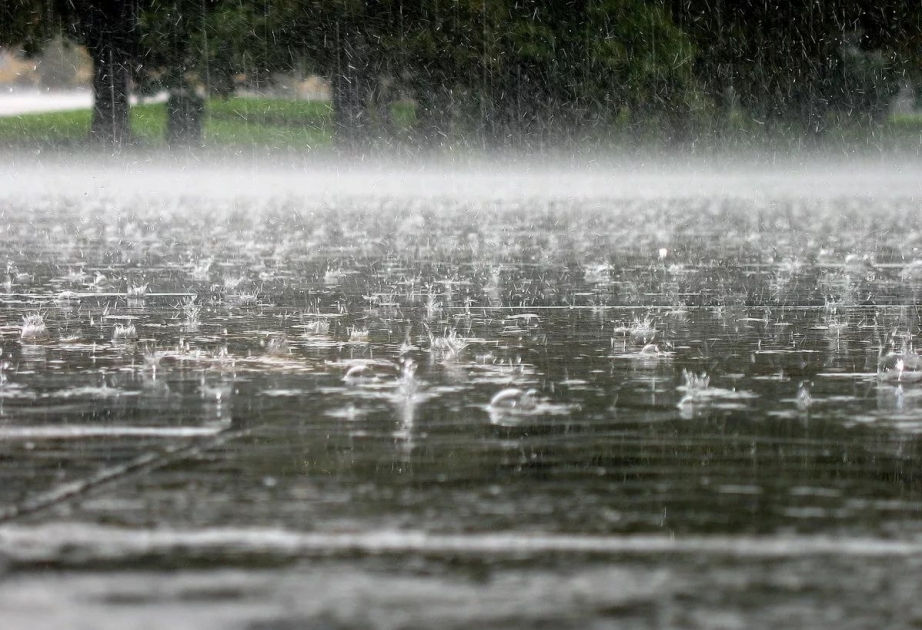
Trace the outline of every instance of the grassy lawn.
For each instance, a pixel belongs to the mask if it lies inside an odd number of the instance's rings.
[[[272,151],[301,151],[330,146],[332,142],[332,112],[330,104],[325,102],[261,98],[234,97],[226,99],[215,98],[208,100],[204,136],[207,148],[235,150],[257,148]],[[84,111],[45,113],[0,118],[0,147],[78,147],[86,142],[92,112]],[[907,149],[917,153],[922,145],[922,115],[892,116],[882,127],[871,129],[847,126],[828,131],[823,144],[832,149],[845,148]],[[131,130],[141,148],[165,148],[166,108],[164,104],[144,104],[131,108]],[[774,146],[772,141],[780,141],[780,147],[793,138],[782,134],[780,140],[771,134],[759,135],[757,128],[740,131],[738,140],[732,132],[723,139],[728,148],[742,149]],[[394,103],[390,110],[391,132],[395,138],[412,142],[412,128],[415,122],[415,111],[412,103]]]
[[[52,143],[69,144],[84,140],[87,135],[90,123],[91,111],[75,111],[73,112],[59,112],[23,115],[7,117],[0,117],[0,144],[22,145],[35,143],[40,145]]]
[[[207,146],[232,148],[258,146],[294,150],[310,149],[331,144],[331,109],[328,103],[235,97],[227,99],[212,99],[208,101],[205,129],[205,142]],[[0,118],[0,145],[19,146],[74,146],[86,141],[91,119],[91,111],[79,111],[42,113]],[[143,104],[131,108],[131,124],[132,132],[141,146],[154,148],[165,146],[166,109],[164,104]]]
[[[208,115],[205,128],[205,143],[210,146],[255,145],[283,149],[309,149],[330,144],[332,139],[332,111],[329,103],[312,101],[288,101],[280,99],[235,98],[211,99],[208,104]]]

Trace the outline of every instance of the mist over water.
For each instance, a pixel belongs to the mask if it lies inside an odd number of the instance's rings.
[[[654,198],[729,197],[757,198],[917,197],[921,166],[917,156],[846,157],[793,157],[786,155],[758,154],[699,156],[554,157],[523,154],[497,159],[469,156],[424,158],[371,156],[365,159],[291,157],[205,156],[180,152],[171,156],[100,156],[88,165],[67,154],[43,156],[9,155],[0,171],[0,197],[11,198],[26,196],[40,190],[56,195],[133,196],[148,200],[194,195],[210,199],[268,199],[288,195],[307,200],[342,195],[379,199],[417,197],[460,197],[466,199]]]
[[[127,607],[162,612],[174,627],[462,627],[471,620],[455,612],[474,601],[484,622],[500,626],[716,627],[859,626],[886,613],[896,627],[909,627],[922,616],[910,592],[887,581],[894,565],[917,585],[922,502],[917,466],[922,446],[922,372],[916,351],[922,278],[922,167],[911,161],[677,160],[547,163],[278,163],[241,159],[201,165],[189,154],[172,162],[116,159],[90,167],[60,158],[16,157],[0,168],[0,235],[6,250],[0,298],[0,552],[10,565],[4,607],[25,622],[88,612],[87,598],[106,602],[99,627],[115,626]],[[38,577],[37,565],[80,570]],[[38,611],[15,604],[21,596],[44,602]],[[242,597],[255,591],[268,605]],[[305,583],[315,598],[299,598]]]

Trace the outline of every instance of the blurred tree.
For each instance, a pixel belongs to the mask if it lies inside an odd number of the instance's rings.
[[[193,85],[209,94],[228,95],[240,85],[258,90],[271,83],[273,76],[297,69],[325,75],[331,82],[336,135],[340,144],[353,145],[365,137],[368,119],[367,100],[373,85],[372,78],[384,73],[372,67],[378,58],[368,37],[380,37],[381,25],[376,22],[378,4],[359,0],[186,0],[170,0],[153,4],[143,13],[141,27],[146,60],[145,83],[188,95]]]
[[[457,0],[444,3],[402,1],[400,26],[377,40],[387,42],[385,54],[398,59],[428,138],[447,137],[455,127],[476,120],[484,145],[531,145],[573,140],[608,133],[612,126],[629,118],[661,116],[667,120],[667,136],[677,141],[687,135],[686,123],[697,87],[690,62],[696,49],[688,36],[673,24],[669,12],[640,0],[572,0],[551,3],[534,0]]]
[[[37,54],[45,44],[60,33],[85,46],[93,62],[94,107],[90,133],[91,138],[108,145],[119,146],[131,140],[129,124],[129,87],[133,81],[142,93],[164,89],[170,92],[167,131],[171,143],[200,144],[204,103],[197,91],[227,93],[233,89],[234,64],[241,60],[227,50],[270,50],[271,43],[261,39],[253,27],[262,18],[256,1],[191,0],[8,0],[0,9],[0,43],[21,46],[28,54]],[[271,67],[269,62],[258,67]]]
[[[57,4],[68,21],[68,28],[78,40],[85,45],[93,62],[94,107],[90,133],[91,137],[106,145],[121,145],[130,141],[129,111],[129,87],[133,65],[136,61],[138,37],[137,22],[139,10],[138,0],[69,0]]]
[[[900,80],[920,73],[922,4],[895,0],[795,0],[784,4],[752,0],[281,0],[7,0],[0,8],[0,43],[18,43],[33,52],[59,31],[85,44],[94,62],[95,103],[92,136],[114,145],[128,140],[128,81],[133,79],[140,90],[167,89],[171,94],[169,130],[174,142],[200,142],[204,94],[229,94],[239,83],[259,87],[277,73],[301,67],[330,80],[337,140],[355,146],[390,124],[390,102],[408,96],[415,104],[415,130],[419,139],[434,145],[459,136],[476,137],[485,145],[540,144],[566,137],[582,139],[604,136],[614,128],[651,131],[672,142],[691,140],[696,118],[715,110],[725,122],[736,110],[769,125],[791,126],[817,135],[840,120],[880,121]]]
[[[921,4],[892,0],[797,0],[785,3],[767,3],[762,0],[672,0],[672,12],[680,26],[701,44],[695,62],[695,73],[726,118],[735,106],[767,125],[793,126],[816,136],[843,119],[871,122],[880,121],[907,68],[905,62],[919,44]]]
[[[121,145],[130,139],[128,113],[128,88],[137,51],[137,19],[140,0],[7,0],[0,10],[0,43],[21,46],[29,54],[35,54],[56,35],[64,33],[85,46],[93,62],[93,87],[95,96],[90,135],[94,139],[107,145]]]
[[[139,93],[155,93],[164,91],[168,93],[167,107],[166,140],[170,146],[200,146],[203,142],[203,127],[205,111],[205,95],[210,87],[208,39],[208,17],[218,4],[217,0],[166,0],[145,3],[138,16],[139,50],[143,52],[134,77]]]

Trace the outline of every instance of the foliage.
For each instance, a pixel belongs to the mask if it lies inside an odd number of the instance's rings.
[[[683,0],[672,12],[694,40],[710,43],[701,47],[695,62],[695,72],[706,85],[708,94],[724,112],[738,107],[768,125],[794,125],[814,134],[822,134],[831,122],[840,117],[856,115],[870,122],[879,122],[906,69],[911,39],[918,41],[922,8],[894,0],[797,0],[780,4],[751,0],[712,3],[707,0]]]
[[[59,17],[55,14],[54,7],[44,0],[5,0],[0,6],[0,46],[17,46],[29,55],[34,55],[43,48],[46,42],[61,32],[62,27]]]
[[[281,72],[316,73],[330,79],[333,99],[332,129],[342,138],[402,133],[410,124],[417,140],[436,144],[457,143],[537,145],[569,138],[578,142],[608,136],[646,138],[653,134],[669,143],[689,143],[705,133],[729,134],[750,124],[819,136],[842,124],[879,125],[900,82],[922,74],[922,5],[894,0],[797,0],[782,4],[753,0],[564,0],[134,0],[10,0],[0,8],[0,43],[18,43],[33,51],[60,31],[88,45],[98,65],[115,51],[141,91],[198,91],[227,96],[240,87],[262,89]],[[413,102],[412,117],[395,115],[395,103]]]

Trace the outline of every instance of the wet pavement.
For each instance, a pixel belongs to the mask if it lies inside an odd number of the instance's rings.
[[[588,627],[914,627],[922,616],[915,599],[922,560],[922,491],[918,469],[922,421],[922,363],[914,351],[922,270],[919,178],[909,165],[844,175],[838,171],[740,173],[562,171],[557,188],[538,173],[386,175],[385,171],[259,171],[244,165],[202,172],[198,192],[194,170],[126,165],[81,178],[79,168],[12,165],[2,176],[13,185],[0,194],[0,234],[6,246],[5,283],[0,290],[0,608],[13,627],[236,627],[247,628]],[[43,193],[30,188],[42,172],[53,185]]]

